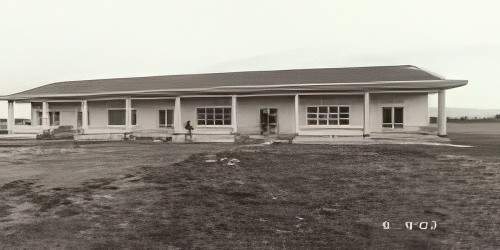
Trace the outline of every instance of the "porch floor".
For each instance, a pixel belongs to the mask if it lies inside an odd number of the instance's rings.
[[[23,134],[19,133],[14,133],[16,134],[0,134],[0,140],[15,140],[28,139],[33,140],[31,139],[36,139],[37,135],[38,134],[27,133]]]
[[[369,137],[355,136],[297,136],[293,139],[293,143],[300,144],[331,144],[335,145],[344,144],[353,144],[357,145],[366,144],[404,144],[441,145],[449,145],[450,139],[445,137],[441,137],[432,134],[412,133],[404,132],[406,133],[372,133]]]

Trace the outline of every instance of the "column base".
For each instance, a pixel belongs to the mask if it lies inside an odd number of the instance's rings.
[[[441,134],[436,135],[439,137],[448,137],[448,135],[446,134],[443,135]]]

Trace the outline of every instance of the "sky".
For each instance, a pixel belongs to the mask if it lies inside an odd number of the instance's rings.
[[[0,0],[0,95],[7,95],[57,81],[173,74],[304,68],[392,65],[414,65],[451,79],[469,79],[468,86],[448,91],[446,104],[450,107],[491,109],[500,108],[499,87],[496,76],[500,68],[500,14],[500,1],[421,0],[415,1],[387,0],[298,1],[264,0],[241,1],[237,0],[188,1],[120,0],[91,0],[79,1],[57,0]],[[16,117],[29,117],[29,106],[16,105]],[[0,102],[0,117],[6,117],[7,103]],[[433,95],[429,101],[429,106],[436,106],[437,98]]]

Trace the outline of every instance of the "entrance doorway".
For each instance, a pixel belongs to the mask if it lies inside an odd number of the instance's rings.
[[[77,114],[77,127],[78,129],[82,128],[82,113],[80,110]]]
[[[276,108],[264,108],[260,109],[260,117],[261,131],[261,135],[275,135],[279,133],[278,126],[278,117],[277,112],[278,112]]]
[[[383,107],[382,110],[382,127],[385,128],[394,128],[392,129],[399,128],[403,128],[404,124],[403,120],[403,116],[404,112],[403,107]]]

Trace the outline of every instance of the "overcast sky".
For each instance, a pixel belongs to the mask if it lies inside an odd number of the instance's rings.
[[[250,0],[207,1],[89,0],[74,1],[62,0],[0,0],[0,95],[9,94],[57,81],[101,78],[250,70],[412,64],[437,73],[451,79],[468,79],[470,85],[448,92],[448,107],[481,108],[500,108],[500,89],[497,78],[500,67],[500,29],[499,1],[422,0],[414,1],[389,0],[301,1]],[[16,116],[27,116],[26,107],[16,106]],[[0,103],[0,117],[6,117],[6,103]],[[434,96],[430,101],[430,106],[436,106]]]

